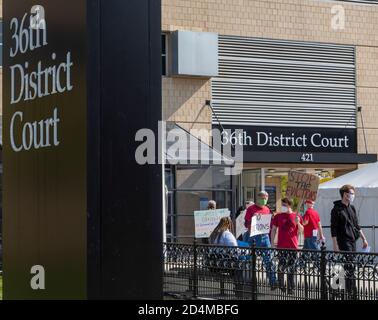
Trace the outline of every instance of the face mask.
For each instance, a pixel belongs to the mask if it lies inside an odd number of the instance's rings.
[[[266,206],[268,202],[268,200],[266,199],[259,199],[258,202],[258,204],[262,206]]]
[[[283,213],[287,213],[289,210],[287,207],[283,206],[282,207],[281,212]]]
[[[348,194],[348,200],[352,203],[353,203],[355,199],[355,195],[353,194]]]

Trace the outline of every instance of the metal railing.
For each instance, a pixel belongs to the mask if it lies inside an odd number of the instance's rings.
[[[164,291],[166,296],[182,299],[247,300],[378,300],[378,254],[336,252],[326,251],[325,246],[320,251],[286,250],[251,247],[225,247],[197,244],[180,244],[166,243],[164,247]]]
[[[378,247],[377,238],[378,240],[377,230],[378,232],[378,227],[374,225],[367,226],[363,225],[360,225],[361,230],[363,231],[371,247],[372,251],[373,252],[377,252]],[[328,240],[328,245],[332,245],[331,234],[331,226],[323,226],[323,229]]]

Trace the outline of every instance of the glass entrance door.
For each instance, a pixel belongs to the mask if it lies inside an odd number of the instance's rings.
[[[260,168],[255,170],[245,170],[240,177],[239,188],[238,192],[239,196],[239,201],[240,201],[239,205],[241,206],[247,201],[251,201],[255,202],[257,193],[260,191],[262,183],[261,178],[261,172]]]

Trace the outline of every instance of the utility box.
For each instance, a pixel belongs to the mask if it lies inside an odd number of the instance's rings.
[[[172,76],[185,77],[209,77],[207,78],[218,76],[218,34],[214,33],[183,31],[175,31],[172,35],[171,45],[172,51]]]

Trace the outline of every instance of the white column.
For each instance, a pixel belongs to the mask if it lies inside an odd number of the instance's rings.
[[[265,176],[265,168],[262,168],[261,171],[261,190],[265,190],[266,185]]]
[[[166,240],[167,233],[166,231],[167,215],[167,208],[168,208],[166,192],[165,177],[165,166],[163,163],[162,168],[162,187],[163,193],[162,191],[163,201],[162,211],[163,219],[163,242],[166,242],[167,238]]]

